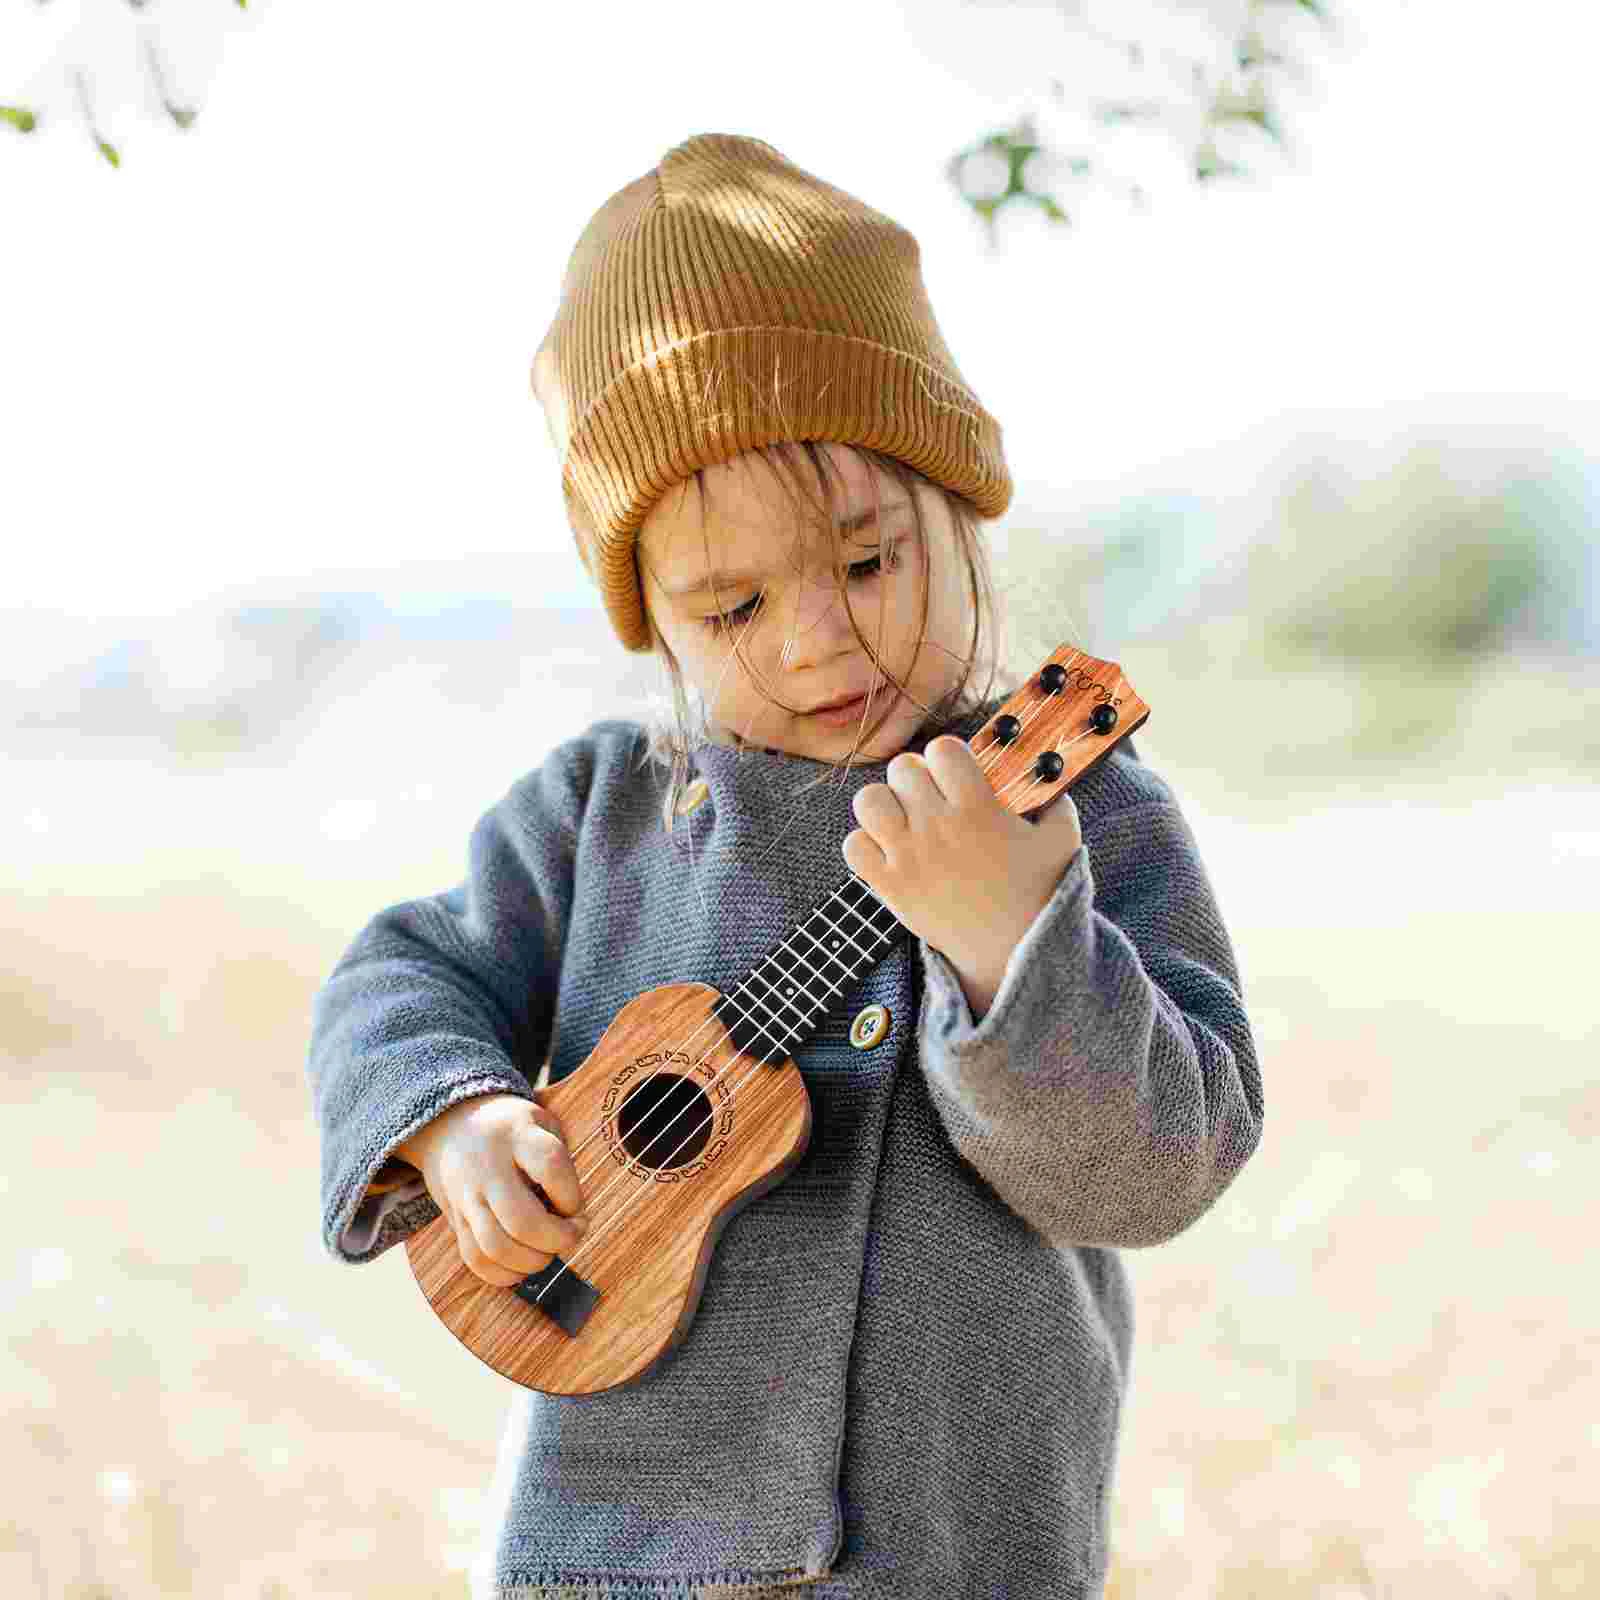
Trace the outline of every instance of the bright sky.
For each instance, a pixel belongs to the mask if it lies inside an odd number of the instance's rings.
[[[1341,0],[1354,28],[1346,57],[1315,49],[1313,93],[1287,102],[1302,165],[1234,194],[1184,187],[1173,171],[1143,215],[1105,191],[1071,233],[1008,215],[997,257],[940,174],[949,153],[1030,106],[1085,56],[1052,8],[926,0],[817,0],[784,34],[741,1],[506,7],[464,12],[354,0],[318,7],[254,3],[250,20],[215,35],[216,70],[191,46],[201,115],[187,135],[107,102],[104,123],[124,149],[120,171],[101,161],[76,123],[24,138],[0,126],[0,394],[8,603],[94,616],[163,612],[268,578],[340,583],[364,568],[542,551],[552,592],[592,598],[562,515],[557,469],[527,377],[573,243],[597,205],[693,132],[748,132],[899,220],[920,238],[930,299],[965,378],[1000,421],[1018,495],[1011,514],[1107,502],[1141,484],[1205,492],[1307,427],[1378,440],[1416,420],[1530,424],[1593,455],[1600,440],[1592,227],[1595,10],[1566,0],[1530,0],[1521,7]],[[39,62],[38,16],[76,14],[68,1],[0,18],[0,100],[12,99]],[[1148,140],[1098,148],[1154,171]],[[155,0],[147,16],[191,18],[199,1]]]

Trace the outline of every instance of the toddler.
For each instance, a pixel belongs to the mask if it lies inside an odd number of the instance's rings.
[[[623,649],[655,655],[671,693],[668,720],[603,719],[558,745],[478,820],[457,887],[383,909],[361,930],[316,995],[308,1068],[322,1145],[322,1238],[335,1259],[368,1263],[442,1213],[471,1272],[501,1288],[575,1253],[611,1207],[589,1129],[564,1128],[537,1093],[581,1067],[620,1008],[647,989],[695,980],[727,994],[844,881],[871,892],[894,930],[834,985],[793,1056],[813,1106],[810,1144],[793,1172],[726,1222],[687,1333],[635,1383],[577,1397],[514,1390],[495,1479],[493,1597],[613,1596],[1089,1600],[1104,1593],[1109,1506],[1135,1321],[1121,1250],[1162,1245],[1203,1217],[1261,1140],[1263,1089],[1234,954],[1179,800],[1126,739],[1034,819],[1006,812],[968,743],[1022,681],[998,673],[1000,625],[982,529],[1012,497],[999,426],[966,387],[934,323],[911,234],[752,137],[694,136],[602,205],[577,242],[534,372],[576,541]]]

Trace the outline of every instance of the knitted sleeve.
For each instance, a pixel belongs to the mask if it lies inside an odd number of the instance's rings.
[[[374,1195],[368,1187],[399,1145],[455,1102],[486,1093],[513,1093],[530,1099],[551,1041],[560,964],[572,905],[575,855],[589,767],[583,740],[562,745],[479,819],[469,839],[467,877],[451,890],[387,907],[359,932],[314,997],[307,1069],[321,1145],[321,1225],[323,1245],[335,1259],[351,1264],[370,1261],[440,1214],[418,1173],[396,1161],[383,1176],[405,1176],[402,1186]]]
[[[932,1100],[956,1149],[1010,1207],[1055,1244],[1131,1248],[1165,1243],[1192,1225],[1221,1195],[1259,1143],[1264,1125],[1261,1075],[1233,951],[1187,820],[1171,800],[1146,800],[1090,821],[1052,896],[1014,949],[991,1007],[975,1026],[957,975],[942,953],[918,939],[925,983],[918,1045]]]

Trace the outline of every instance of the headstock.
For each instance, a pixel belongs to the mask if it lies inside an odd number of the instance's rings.
[[[1076,647],[1064,644],[1051,654],[1032,677],[967,742],[1006,809],[1020,816],[1045,807],[1148,719],[1149,708],[1128,683],[1119,665],[1092,657]]]

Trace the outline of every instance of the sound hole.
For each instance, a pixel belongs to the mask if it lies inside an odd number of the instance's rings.
[[[618,1133],[629,1157],[652,1170],[670,1170],[694,1162],[708,1142],[712,1129],[712,1106],[707,1096],[688,1078],[662,1072],[638,1086],[624,1101],[618,1113]]]

